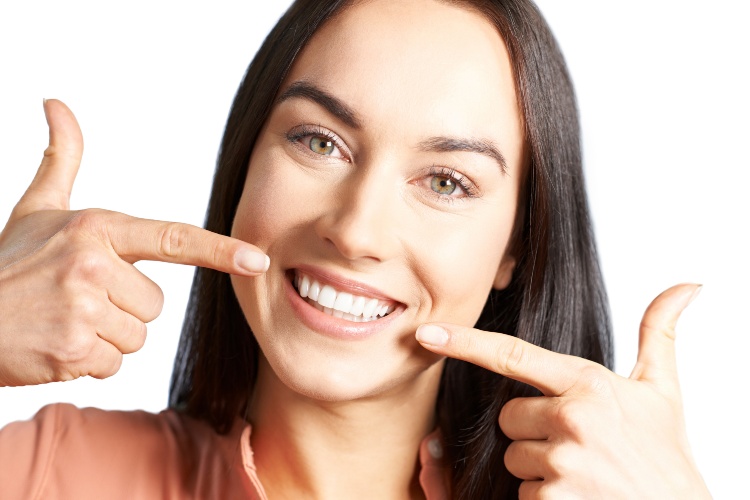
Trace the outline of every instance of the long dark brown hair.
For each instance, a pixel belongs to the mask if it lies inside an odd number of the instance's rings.
[[[476,328],[510,334],[551,350],[572,354],[612,367],[612,342],[608,308],[596,251],[584,187],[578,115],[571,81],[554,36],[534,4],[528,0],[456,0],[448,2],[480,12],[495,25],[509,51],[525,128],[526,170],[514,240],[518,265],[507,289],[491,291]],[[238,415],[243,415],[256,378],[259,347],[240,309],[227,274],[201,268],[196,270],[171,382],[170,407],[207,422],[219,433],[227,432]],[[205,228],[228,236],[243,188],[251,152],[281,84],[299,52],[318,29],[351,2],[346,0],[296,0],[270,33],[248,68],[232,105],[221,147],[205,224]],[[443,373],[436,411],[452,467],[452,491],[454,498],[517,498],[519,482],[504,467],[503,456],[510,441],[500,430],[496,420],[504,403],[513,398],[539,394],[535,389],[462,361],[448,359]]]

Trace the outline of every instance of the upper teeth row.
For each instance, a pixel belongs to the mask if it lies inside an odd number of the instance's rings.
[[[322,285],[317,281],[297,272],[295,279],[295,284],[301,297],[310,299],[324,307],[350,314],[356,317],[360,316],[365,319],[372,319],[384,316],[394,310],[394,304],[380,301],[375,298],[369,298],[355,295],[345,292],[338,291],[329,285]]]

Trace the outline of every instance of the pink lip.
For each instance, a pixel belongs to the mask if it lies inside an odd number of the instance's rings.
[[[303,323],[314,331],[337,339],[354,340],[367,338],[387,328],[405,309],[403,304],[398,304],[395,310],[383,318],[369,322],[357,323],[340,318],[336,318],[320,311],[305,301],[297,292],[289,279],[284,279],[285,292],[293,309]],[[363,296],[365,291],[361,288],[354,289],[341,285],[339,281],[330,282],[327,278],[325,281],[335,285],[340,290],[358,290]],[[371,295],[369,287],[365,287],[367,294],[383,300],[392,300],[379,293]],[[306,269],[302,272],[313,274],[317,277],[323,277],[316,273],[312,273]]]
[[[313,266],[301,265],[297,269],[311,277],[315,278],[323,284],[329,284],[338,290],[348,292],[357,295],[361,295],[370,298],[376,298],[383,301],[398,303],[396,300],[388,296],[379,290],[366,284],[342,277],[332,273]]]

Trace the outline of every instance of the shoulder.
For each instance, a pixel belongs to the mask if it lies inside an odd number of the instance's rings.
[[[12,423],[2,430],[0,442],[5,450],[5,440],[19,445],[23,443],[35,445],[26,452],[36,455],[47,455],[51,453],[73,453],[80,460],[92,459],[111,462],[128,460],[135,456],[148,459],[150,450],[163,448],[172,444],[184,430],[179,417],[171,411],[154,414],[142,411],[110,411],[93,408],[80,409],[70,404],[61,403],[45,406],[31,420]]]
[[[221,436],[216,435],[207,425],[169,410],[156,414],[140,411],[109,411],[92,408],[79,409],[69,404],[57,404],[43,407],[32,420],[12,423],[0,432],[0,483],[14,482],[18,498],[65,497],[82,493],[84,498],[103,498],[152,496],[154,492],[172,493],[177,497],[195,489],[198,469],[212,468],[208,462],[226,462]]]

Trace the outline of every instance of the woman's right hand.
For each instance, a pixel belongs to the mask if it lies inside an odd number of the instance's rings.
[[[69,211],[69,197],[83,152],[82,133],[72,112],[59,100],[47,100],[44,106],[50,133],[49,144],[35,178],[12,212],[7,224],[0,234],[0,386],[17,386],[69,380],[88,375],[98,378],[111,376],[119,370],[123,355],[139,350],[145,342],[146,324],[160,315],[164,296],[158,286],[132,265],[139,260],[153,260],[207,267],[233,274],[255,276],[267,270],[268,258],[255,247],[239,240],[216,234],[191,225],[134,218],[120,213],[97,209]]]

